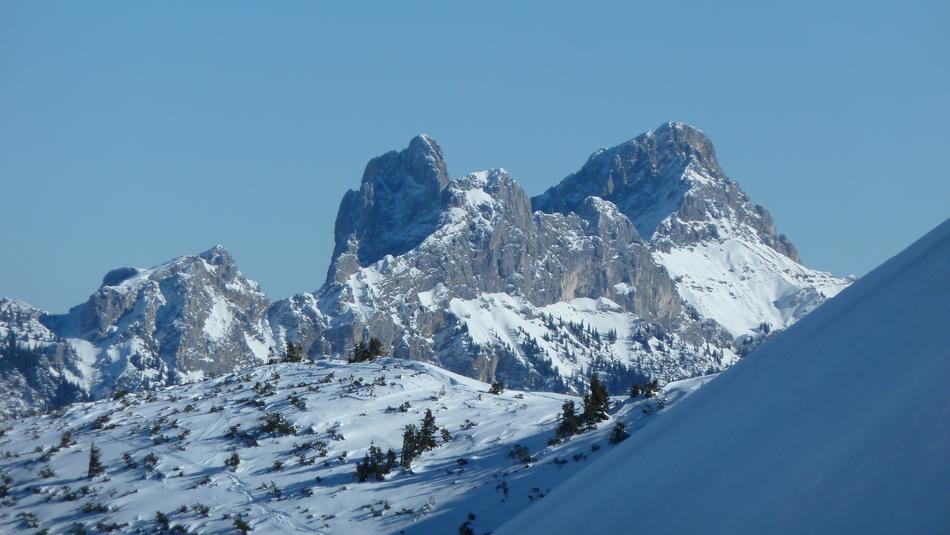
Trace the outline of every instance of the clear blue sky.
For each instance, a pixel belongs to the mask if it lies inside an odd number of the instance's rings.
[[[488,167],[505,167],[534,195],[578,168],[595,148],[616,144],[668,120],[684,120],[704,130],[715,143],[725,170],[773,213],[780,229],[792,237],[807,264],[841,274],[863,274],[950,215],[950,174],[945,160],[950,140],[950,2],[745,2],[609,2],[576,7],[550,2],[355,3],[281,2],[0,2],[0,293],[58,312],[86,299],[108,269],[125,265],[148,266],[221,243],[231,250],[243,270],[274,298],[318,287],[325,278],[337,205],[346,189],[357,187],[367,159],[405,146],[412,135],[425,131],[441,142],[453,177]]]

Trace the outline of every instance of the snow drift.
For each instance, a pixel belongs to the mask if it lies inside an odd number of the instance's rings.
[[[603,533],[935,533],[950,530],[950,333],[950,219],[787,330],[552,492],[549,496],[497,530],[497,534],[582,533],[594,528]]]

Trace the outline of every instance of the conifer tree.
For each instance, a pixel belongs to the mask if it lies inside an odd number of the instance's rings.
[[[387,452],[386,457],[386,471],[387,473],[395,469],[398,465],[396,454],[393,449],[390,448]]]
[[[630,397],[633,398],[639,397],[641,393],[641,388],[639,384],[637,383],[633,383],[631,387],[630,393]]]
[[[581,424],[580,418],[577,414],[574,402],[569,400],[564,402],[562,406],[562,411],[561,420],[556,431],[557,439],[560,440],[571,436],[579,432]]]
[[[365,341],[360,340],[362,341],[354,343],[353,352],[350,362],[362,362],[368,359],[367,358],[368,350]]]
[[[626,432],[624,423],[618,421],[615,425],[609,439],[610,444],[617,444],[622,441],[629,437],[629,434]]]
[[[412,424],[408,424],[405,428],[403,438],[403,442],[400,461],[400,465],[407,470],[411,470],[411,464],[417,453],[417,447],[416,442],[417,434],[417,430],[416,426]]]
[[[295,344],[289,340],[286,343],[285,353],[284,358],[284,362],[290,362],[294,363],[302,361],[304,355],[302,347],[298,344]]]
[[[371,359],[377,358],[386,354],[382,341],[375,337],[371,337],[368,346],[368,351]]]
[[[230,467],[232,471],[236,471],[240,463],[240,458],[237,452],[233,451],[229,457],[225,462],[225,465]]]
[[[385,456],[381,449],[374,444],[371,444],[369,451],[364,457],[362,461],[357,464],[357,478],[361,482],[371,478],[380,481],[384,479],[385,475],[389,473],[395,465],[395,454],[391,449]]]
[[[437,429],[434,417],[430,409],[427,409],[422,422],[417,441],[417,445],[419,452],[427,451],[437,447],[436,436]]]
[[[354,344],[353,354],[349,362],[362,362],[371,361],[386,354],[382,341],[375,337],[371,337],[368,343],[364,340]]]
[[[102,451],[93,444],[91,446],[88,467],[88,471],[87,475],[89,479],[91,479],[104,473],[105,469],[101,462],[100,456]]]
[[[584,396],[584,401],[583,420],[589,426],[593,426],[597,423],[608,419],[609,401],[609,394],[606,387],[595,373],[592,377],[590,383],[590,390],[588,394]]]

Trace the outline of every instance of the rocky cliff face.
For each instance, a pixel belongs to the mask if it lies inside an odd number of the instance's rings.
[[[666,380],[723,368],[734,358],[728,338],[718,327],[686,313],[671,277],[653,257],[653,250],[630,220],[612,202],[590,195],[565,214],[532,211],[530,197],[504,169],[494,169],[443,182],[438,171],[447,168],[435,143],[421,135],[406,149],[370,161],[360,187],[362,204],[354,204],[355,192],[347,193],[338,216],[335,253],[326,284],[318,291],[274,304],[269,322],[282,331],[275,336],[301,342],[311,355],[346,352],[356,342],[374,335],[393,347],[396,356],[426,360],[487,381],[500,377],[511,384],[562,389],[576,387],[590,368],[615,366],[619,375],[656,375]],[[382,240],[345,221],[387,221],[391,236],[414,236],[415,245],[406,250],[404,241]],[[400,218],[405,206],[428,207],[421,219]],[[421,221],[436,223],[424,237],[417,236]],[[380,201],[378,184],[386,184],[386,202]],[[379,166],[379,159],[396,161],[398,165]],[[404,161],[423,161],[427,165],[407,166]],[[654,347],[669,357],[653,357]],[[587,325],[593,320],[600,323],[598,330]]]
[[[412,139],[408,147],[400,152],[393,151],[372,159],[366,166],[360,189],[347,191],[339,210],[334,231],[336,240],[333,256],[334,261],[345,252],[354,255],[361,264],[373,263],[388,254],[399,255],[415,247],[437,227],[439,217],[442,192],[450,180],[440,146],[428,136],[421,135]],[[346,273],[347,267],[334,264],[330,272]]]
[[[794,247],[776,230],[770,216],[723,173],[708,137],[688,125],[669,123],[618,146],[595,152],[581,169],[533,200],[503,168],[450,179],[440,146],[428,136],[417,136],[405,150],[389,152],[368,162],[359,188],[345,194],[336,220],[334,253],[326,281],[319,290],[271,303],[240,271],[227,251],[219,247],[148,269],[121,268],[108,273],[90,299],[64,315],[50,315],[11,301],[0,302],[0,329],[9,339],[0,357],[6,391],[20,393],[25,401],[7,413],[51,407],[68,399],[168,384],[210,376],[264,361],[270,349],[291,341],[301,344],[312,358],[349,353],[353,344],[372,336],[382,339],[397,357],[428,361],[482,380],[502,379],[512,386],[577,391],[592,371],[601,373],[617,391],[646,376],[668,381],[723,369],[769,330],[788,326],[848,283],[800,265]],[[24,357],[20,349],[37,349],[36,357]]]

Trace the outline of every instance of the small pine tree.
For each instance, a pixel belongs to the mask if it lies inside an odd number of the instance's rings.
[[[475,535],[474,529],[472,528],[472,524],[477,517],[473,513],[469,513],[465,522],[464,522],[459,526],[458,531],[459,535]]]
[[[286,343],[285,353],[283,360],[285,362],[297,363],[302,361],[304,356],[302,346],[294,343],[289,340]]]
[[[641,392],[641,388],[639,384],[635,383],[631,385],[630,396],[632,398],[636,398],[640,396]]]
[[[371,360],[386,354],[386,352],[382,341],[375,337],[371,337],[368,346],[368,350]]]
[[[609,440],[610,444],[617,444],[629,437],[629,433],[627,433],[625,429],[625,425],[621,422],[617,422],[614,427]]]
[[[239,516],[235,516],[233,522],[234,528],[240,532],[245,535],[254,529],[244,520]]]
[[[576,434],[580,431],[581,421],[576,411],[576,407],[573,401],[567,400],[562,406],[562,413],[559,425],[556,431],[557,439],[561,440]]]
[[[386,354],[384,344],[378,338],[370,337],[368,344],[364,339],[354,345],[353,352],[350,362],[362,362],[371,361]]]
[[[352,356],[348,361],[356,363],[362,362],[368,359],[368,349],[365,342],[361,340],[360,342],[354,344]]]
[[[597,423],[608,419],[609,401],[609,394],[607,388],[599,379],[597,375],[593,375],[590,382],[590,390],[588,394],[584,396],[584,401],[583,420],[589,426],[593,426]]]
[[[369,455],[370,454],[366,454],[361,462],[358,462],[356,466],[356,477],[359,482],[365,482],[370,476],[370,469],[371,459]]]
[[[357,463],[357,478],[361,483],[371,478],[381,482],[385,477],[396,465],[396,459],[395,452],[391,449],[384,455],[381,449],[372,443],[368,452],[361,462]]]
[[[231,471],[236,471],[240,463],[240,459],[239,454],[235,451],[233,451],[230,456],[226,459],[225,464],[226,466],[230,467]]]
[[[419,452],[423,452],[433,449],[438,446],[435,438],[437,430],[435,419],[430,409],[426,409],[417,440],[417,445]]]
[[[408,424],[405,428],[403,438],[403,442],[400,461],[400,465],[407,470],[411,470],[411,464],[417,453],[417,443],[416,445],[417,431],[416,426],[412,424]]]
[[[387,452],[386,457],[386,473],[390,472],[395,469],[398,465],[397,456],[393,449],[390,448]]]
[[[167,514],[166,514],[161,511],[156,511],[155,518],[156,522],[165,530],[168,530],[170,526],[170,519]]]
[[[88,471],[87,475],[89,479],[91,479],[104,473],[105,469],[101,462],[100,456],[102,451],[93,444],[91,446],[88,467]]]
[[[489,393],[493,394],[498,395],[504,392],[507,386],[500,380],[496,380],[498,381],[493,382],[489,391]]]
[[[652,398],[659,390],[658,381],[655,379],[649,381],[643,386],[642,391],[645,398]]]

